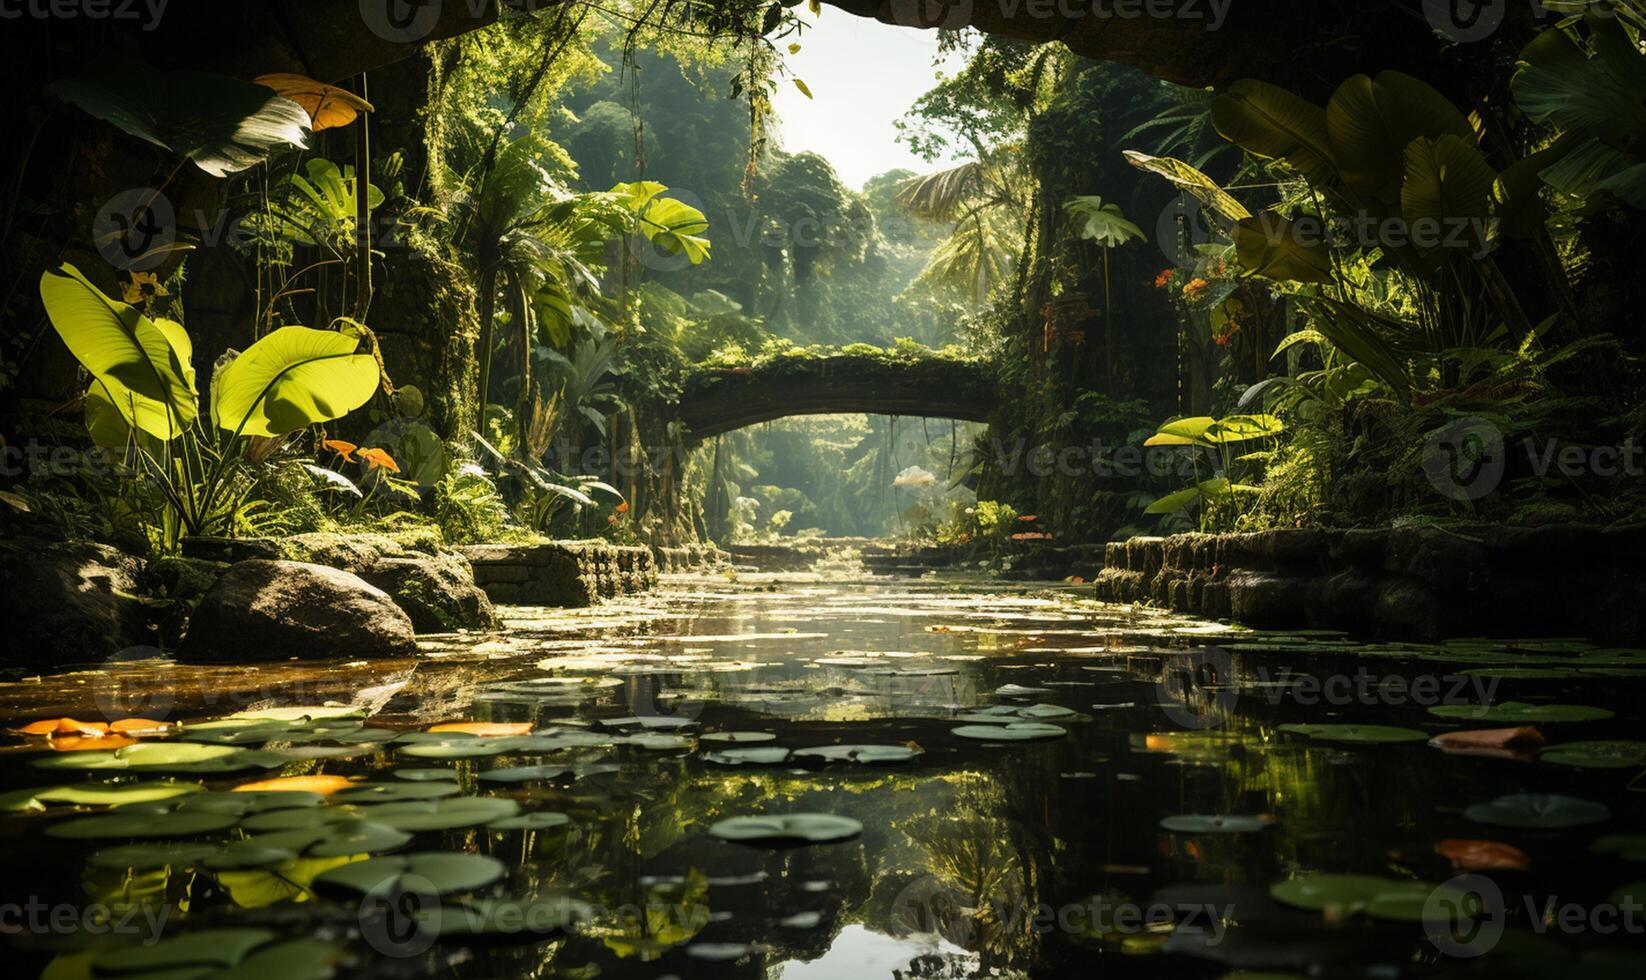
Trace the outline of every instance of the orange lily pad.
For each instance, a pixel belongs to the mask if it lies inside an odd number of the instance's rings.
[[[45,719],[31,723],[16,731],[28,735],[45,736],[49,738],[68,735],[76,736],[103,735],[109,731],[109,725],[101,722],[84,722],[71,718],[64,717],[55,719]]]
[[[1461,870],[1479,871],[1492,870],[1527,870],[1530,865],[1529,858],[1522,851],[1510,845],[1495,841],[1460,839],[1444,839],[1435,844],[1436,853],[1450,860],[1454,868]]]
[[[172,727],[171,723],[161,720],[134,717],[118,720],[111,723],[108,727],[110,731],[131,735],[163,734]]]
[[[430,732],[450,732],[489,737],[518,736],[530,734],[533,728],[531,723],[452,722],[435,725],[426,730]]]
[[[353,780],[340,775],[306,775],[302,776],[281,777],[244,784],[234,787],[234,792],[310,792],[328,796],[337,791],[353,785]]]

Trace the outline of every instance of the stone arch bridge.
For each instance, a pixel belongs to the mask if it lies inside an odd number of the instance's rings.
[[[688,376],[676,414],[697,441],[755,424],[796,415],[859,413],[987,421],[1000,401],[995,379],[988,366],[975,361],[934,355],[907,359],[841,353],[822,356],[778,357],[749,368],[700,369]]]

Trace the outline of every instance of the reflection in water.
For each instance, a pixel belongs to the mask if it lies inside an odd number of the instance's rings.
[[[455,780],[459,797],[492,796],[570,817],[563,826],[515,830],[472,824],[419,828],[407,850],[468,852],[498,858],[508,874],[481,892],[526,902],[571,899],[588,904],[588,919],[569,933],[428,949],[398,960],[360,942],[358,907],[312,891],[316,877],[365,855],[304,856],[272,867],[208,868],[186,854],[133,866],[94,852],[130,842],[42,836],[68,808],[29,804],[0,824],[13,889],[49,902],[168,911],[167,932],[250,924],[343,942],[357,959],[348,976],[842,978],[1068,975],[1217,976],[1233,967],[1305,971],[1319,964],[1369,963],[1442,974],[1465,964],[1440,959],[1418,925],[1286,907],[1268,898],[1270,884],[1313,870],[1441,881],[1454,872],[1432,849],[1440,838],[1501,837],[1532,855],[1516,891],[1601,899],[1628,871],[1587,857],[1589,839],[1485,829],[1462,818],[1464,807],[1515,790],[1561,791],[1605,801],[1622,829],[1637,826],[1642,808],[1625,780],[1510,761],[1446,756],[1418,742],[1361,745],[1286,736],[1277,726],[1294,722],[1415,726],[1427,734],[1457,727],[1408,702],[1301,703],[1295,679],[1373,664],[1386,676],[1455,674],[1442,654],[1281,637],[1270,643],[1158,612],[1092,604],[1075,588],[758,576],[735,582],[678,581],[658,594],[577,612],[513,608],[507,636],[442,638],[413,660],[367,664],[270,664],[258,670],[143,664],[0,685],[0,715],[15,722],[55,716],[107,718],[108,692],[182,722],[277,705],[354,704],[369,718],[243,736],[269,766],[242,773],[176,774],[216,790],[280,775],[346,775],[394,785],[430,778]],[[826,812],[860,822],[862,835],[843,843],[775,849],[724,842],[709,829],[730,816]],[[506,752],[409,757],[394,733],[459,719],[526,724],[538,734]],[[1562,680],[1516,698],[1556,697],[1618,708],[1618,719],[1583,724],[1580,738],[1624,738],[1638,723],[1626,695],[1634,679],[1615,675],[1605,684]],[[57,773],[22,764],[40,745],[20,742],[3,774],[5,791],[102,778],[132,783],[131,773]],[[31,968],[106,936],[19,936]],[[1164,817],[1245,816],[1247,830],[1163,829]],[[483,775],[525,765],[542,767],[503,781]],[[840,759],[787,752],[843,746]],[[205,840],[235,840],[249,832],[225,828]],[[383,812],[332,805],[370,821]]]

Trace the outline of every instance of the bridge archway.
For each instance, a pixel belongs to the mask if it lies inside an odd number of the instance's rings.
[[[855,413],[987,421],[1000,402],[992,372],[977,362],[937,356],[903,360],[861,355],[839,354],[822,357],[778,358],[752,368],[704,369],[689,376],[677,410],[680,419],[698,441],[748,426],[791,416]]]

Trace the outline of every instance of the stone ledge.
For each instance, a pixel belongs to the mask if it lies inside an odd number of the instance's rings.
[[[459,549],[473,567],[475,582],[496,603],[580,607],[592,605],[602,599],[643,592],[655,586],[658,574],[657,563],[650,549],[638,546],[620,546],[597,540],[522,544],[491,544],[468,546]]]
[[[1149,602],[1175,610],[1267,628],[1335,628],[1384,638],[1425,640],[1461,636],[1587,635],[1609,642],[1635,643],[1646,640],[1646,578],[1637,571],[1646,542],[1646,528],[1545,527],[1531,528],[1417,526],[1391,529],[1305,529],[1217,535],[1197,534],[1137,538],[1109,544],[1095,590],[1099,599],[1116,602]]]

